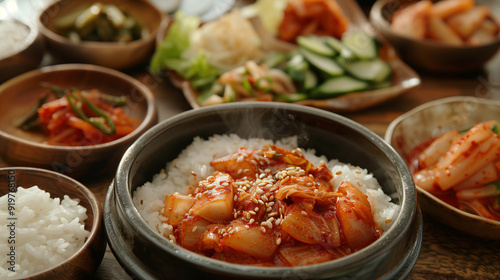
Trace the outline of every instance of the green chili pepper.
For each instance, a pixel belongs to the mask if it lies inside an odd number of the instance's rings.
[[[66,90],[58,86],[50,84],[51,83],[41,82],[40,85],[49,89],[55,94],[57,98],[61,98],[65,96],[66,94]]]
[[[256,97],[256,95],[249,80],[247,79],[249,78],[244,78],[242,82],[243,86],[251,96]]]
[[[83,96],[81,94],[78,98],[73,91],[69,91],[66,97],[71,108],[81,119],[89,123],[102,132],[109,136],[115,135],[116,131],[114,123],[109,116],[102,111],[96,106]],[[100,117],[87,117],[82,109],[82,102],[84,102],[93,112]]]
[[[273,81],[274,80],[270,77],[259,77],[256,82],[256,86],[259,90],[263,90],[265,92],[270,92],[272,87]]]
[[[44,95],[39,98],[39,99],[37,104],[28,112],[19,119],[16,121],[15,125],[20,128],[24,130],[29,130],[34,128],[38,126],[39,124],[39,120],[38,109],[47,101],[48,97],[48,95]]]
[[[127,105],[128,103],[128,98],[125,96],[116,96],[100,92],[95,92],[96,96],[102,101],[114,107],[122,107]],[[42,81],[41,86],[48,88],[59,98],[65,97],[66,95],[66,90],[58,86],[50,84],[50,83],[43,82]],[[73,90],[77,91],[79,90],[75,89]]]

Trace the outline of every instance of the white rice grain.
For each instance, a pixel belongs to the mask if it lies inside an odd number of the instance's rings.
[[[60,264],[77,252],[84,244],[90,233],[84,227],[83,221],[87,218],[86,209],[80,205],[78,199],[72,199],[66,196],[61,200],[57,198],[50,198],[50,194],[34,186],[29,188],[18,187],[16,194],[16,214],[15,245],[16,263],[14,267],[15,272],[10,271],[8,262],[9,258],[8,254],[11,250],[9,245],[0,243],[0,279],[19,279]],[[6,217],[0,220],[0,239],[7,241],[11,231],[7,225],[8,209],[7,194],[0,198],[0,217]]]

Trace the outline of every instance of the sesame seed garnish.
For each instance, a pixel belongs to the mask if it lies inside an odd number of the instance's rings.
[[[256,220],[252,218],[251,220],[250,218],[249,224],[253,224],[255,221]]]
[[[260,208],[256,207],[254,208],[255,212],[258,212],[260,210],[258,209]]]
[[[256,212],[251,210],[247,212],[252,215],[256,215]],[[254,208],[256,209],[257,212],[258,210],[258,208]]]
[[[302,215],[307,216],[308,215],[306,211],[302,210],[301,213]]]
[[[276,245],[278,245],[278,247],[281,243],[281,238],[278,238],[276,241]]]
[[[196,231],[198,227],[196,226],[195,226],[192,228],[192,232],[195,232]]]
[[[260,230],[262,233],[266,233],[266,228],[265,227],[261,227]]]

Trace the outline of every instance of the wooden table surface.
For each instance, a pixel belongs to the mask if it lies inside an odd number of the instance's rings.
[[[440,224],[424,213],[424,228],[423,243],[418,260],[408,279],[500,279],[500,240],[484,240],[470,236]],[[420,72],[422,83],[420,87],[376,107],[353,113],[346,113],[342,115],[360,123],[383,137],[386,129],[391,122],[400,115],[417,106],[436,99],[453,96],[471,96],[495,99],[500,99],[500,53],[498,53],[482,72],[463,75],[439,75]],[[164,120],[181,112],[191,109],[180,91],[172,86],[167,78],[152,77],[147,71],[145,67],[128,73],[148,86],[155,93],[160,121]],[[130,278],[119,264],[108,247],[101,265],[95,275],[95,279],[125,279]],[[113,174],[94,180],[80,180],[85,184],[95,193],[102,204]],[[0,157],[0,167],[8,166]]]

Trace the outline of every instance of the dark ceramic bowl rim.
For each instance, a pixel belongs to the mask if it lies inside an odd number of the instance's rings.
[[[58,5],[68,0],[58,0],[56,1],[49,1],[47,5],[41,10],[39,15],[37,18],[37,24],[41,33],[55,41],[63,43],[69,45],[77,47],[84,47],[97,50],[103,48],[127,48],[136,46],[156,40],[156,35],[165,18],[162,12],[155,7],[150,1],[141,1],[144,5],[148,5],[151,9],[156,11],[156,14],[160,16],[159,24],[155,26],[153,30],[148,30],[148,37],[140,39],[125,43],[110,42],[90,41],[83,41],[76,43],[65,37],[47,28],[42,18],[48,9]]]
[[[440,43],[425,39],[420,40],[409,37],[403,36],[398,33],[394,32],[390,27],[388,20],[382,15],[382,10],[388,5],[392,2],[399,1],[395,0],[377,0],[373,5],[369,13],[370,18],[373,25],[382,28],[383,32],[395,37],[401,38],[414,43],[435,48],[442,49],[448,49],[468,51],[474,51],[491,48],[493,46],[498,44],[500,48],[500,35],[498,35],[495,41],[485,44],[474,46],[467,45],[463,46],[458,46]],[[416,1],[412,0],[407,2]]]
[[[69,262],[76,258],[85,250],[90,246],[95,239],[102,222],[103,213],[96,197],[93,192],[80,182],[66,175],[53,171],[47,169],[31,167],[6,167],[0,168],[0,172],[7,172],[12,170],[28,172],[32,174],[45,174],[56,178],[59,177],[59,180],[69,181],[80,193],[82,193],[90,205],[93,216],[94,216],[92,226],[89,230],[89,238],[87,238],[82,246],[72,255],[63,262],[57,265],[33,274],[22,277],[31,278],[36,278],[43,275],[43,274]],[[54,198],[52,193],[50,198]]]
[[[168,119],[156,125],[136,140],[124,154],[117,170],[113,189],[108,195],[113,191],[116,199],[116,206],[123,210],[125,217],[139,234],[145,237],[159,248],[177,256],[185,261],[207,269],[249,276],[258,276],[267,275],[272,276],[281,275],[286,272],[294,271],[298,273],[309,271],[329,271],[339,268],[354,267],[361,261],[366,261],[376,258],[391,248],[388,244],[393,244],[402,238],[401,232],[407,232],[417,212],[416,193],[414,185],[402,179],[401,210],[399,216],[389,230],[385,232],[383,236],[371,245],[359,251],[340,259],[318,264],[299,267],[263,267],[233,264],[209,258],[195,253],[169,242],[158,233],[152,230],[137,210],[132,200],[129,172],[135,160],[136,155],[153,139],[160,134],[164,129],[181,120],[187,120],[211,112],[220,112],[226,110],[242,110],[250,106],[267,109],[278,108],[289,111],[317,116],[345,124],[368,138],[391,159],[401,178],[411,178],[409,171],[399,154],[380,137],[370,130],[351,120],[327,111],[311,107],[293,104],[268,102],[243,102],[241,103],[216,105],[189,110]],[[413,209],[410,211],[403,211],[403,209]]]
[[[60,65],[47,66],[27,72],[11,79],[0,85],[0,96],[4,89],[9,87],[13,84],[16,84],[23,80],[29,79],[30,77],[49,72],[78,71],[96,72],[105,75],[109,75],[122,80],[138,90],[147,103],[147,109],[145,117],[134,131],[125,136],[107,143],[87,146],[69,146],[49,145],[49,144],[33,142],[7,133],[0,129],[0,136],[9,140],[19,142],[29,147],[34,147],[41,149],[52,151],[63,151],[86,150],[90,149],[95,150],[105,149],[129,140],[144,132],[144,131],[147,126],[156,116],[156,108],[154,95],[147,86],[130,76],[117,70],[96,65],[86,64],[62,64]]]
[[[38,37],[39,30],[37,29],[35,25],[27,22],[23,22],[13,19],[1,19],[0,21],[7,22],[14,22],[18,24],[22,25],[28,28],[29,29],[29,33],[26,37],[23,43],[23,47],[10,54],[11,55],[1,58],[0,59],[0,63],[7,60],[12,58],[17,55],[18,55],[23,52],[34,44]]]

